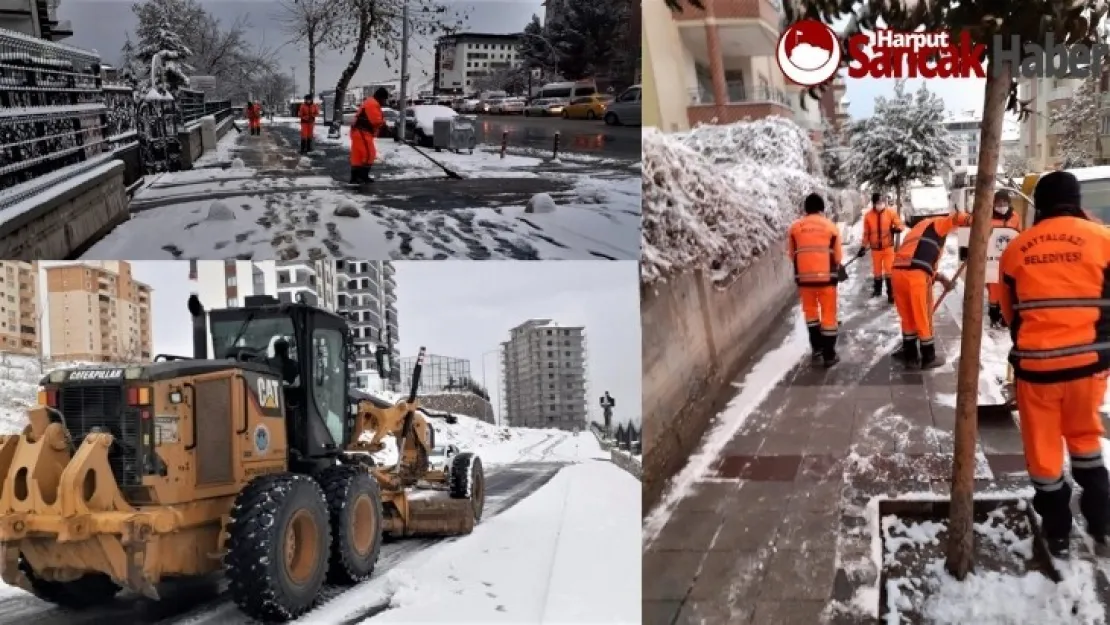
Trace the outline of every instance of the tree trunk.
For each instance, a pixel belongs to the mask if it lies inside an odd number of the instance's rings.
[[[309,36],[307,41],[308,45],[309,61],[309,88],[307,92],[308,94],[312,94],[314,101],[316,97],[315,80],[316,82],[316,57],[318,44],[313,36]]]
[[[359,0],[359,25],[358,34],[353,57],[342,73],[336,87],[334,107],[333,124],[337,127],[342,125],[345,96],[345,92],[358,69],[365,52],[370,33],[370,18],[366,0]]]
[[[962,330],[958,379],[954,453],[946,568],[956,579],[963,580],[971,569],[974,544],[973,521],[975,449],[977,437],[977,408],[986,260],[991,226],[994,186],[999,158],[1004,113],[1010,85],[1011,67],[1007,62],[998,77],[988,68],[980,143],[983,147],[978,166],[971,232],[965,277]]]

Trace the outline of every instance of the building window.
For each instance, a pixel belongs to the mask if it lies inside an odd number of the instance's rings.
[[[230,287],[234,287],[238,285],[237,284],[236,276],[232,275],[233,276],[228,276],[226,279],[226,285]]]

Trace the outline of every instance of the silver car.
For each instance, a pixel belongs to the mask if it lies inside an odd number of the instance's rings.
[[[614,101],[608,103],[604,117],[605,123],[609,125],[630,125],[637,126],[642,124],[642,90],[641,85],[634,85],[626,90]]]
[[[524,116],[543,116],[547,115],[549,99],[535,99],[524,108]]]
[[[525,100],[522,98],[507,98],[501,102],[498,112],[500,114],[506,115],[511,114],[522,114],[525,108]]]

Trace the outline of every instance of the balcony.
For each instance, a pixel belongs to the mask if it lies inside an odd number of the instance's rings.
[[[751,89],[738,82],[726,83],[726,102],[720,107],[715,103],[711,88],[703,87],[690,90],[690,104],[688,108],[688,117],[691,125],[701,122],[706,123],[729,124],[746,118],[759,119],[773,115],[794,118],[794,111],[790,104],[790,100],[785,91],[765,88]]]
[[[684,3],[682,12],[674,15],[680,34],[688,49],[700,60],[707,59],[711,52],[710,47],[715,45],[720,48],[714,53],[719,56],[773,56],[778,42],[782,18],[780,2],[774,0],[704,0],[705,11]],[[718,42],[710,44],[706,28],[710,24],[716,28]]]

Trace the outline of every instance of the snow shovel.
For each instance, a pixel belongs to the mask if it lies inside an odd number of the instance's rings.
[[[233,122],[232,120],[231,125],[235,131],[239,134],[241,134],[242,130],[238,127],[234,121]]]
[[[954,290],[956,282],[957,282],[965,271],[966,267],[966,262],[960,264],[956,273],[951,280],[951,286],[945,288],[934,304],[933,311],[934,315],[939,309],[944,300],[950,292]]]

